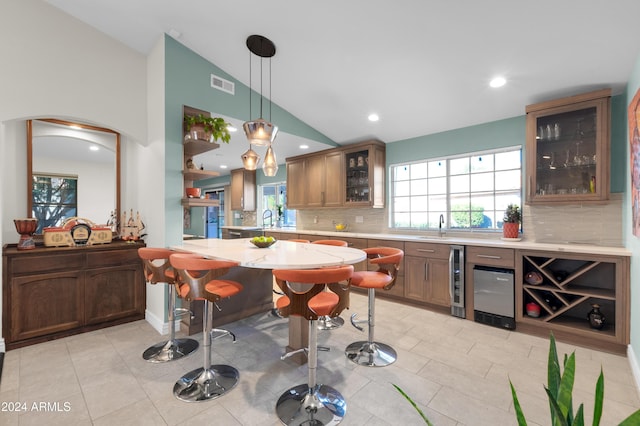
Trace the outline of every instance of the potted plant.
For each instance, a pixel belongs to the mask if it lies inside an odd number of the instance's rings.
[[[196,139],[206,140],[210,142],[215,142],[219,140],[225,143],[229,143],[231,135],[228,129],[228,124],[222,117],[208,117],[202,114],[194,115],[185,114],[184,119],[185,127],[188,134],[191,138]]]
[[[503,223],[503,238],[518,238],[519,229],[522,217],[521,216],[521,212],[518,205],[514,204],[509,204],[506,209],[504,214]]]

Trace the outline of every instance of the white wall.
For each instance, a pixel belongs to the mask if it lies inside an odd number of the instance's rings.
[[[22,119],[38,117],[55,117],[91,123],[118,131],[122,134],[122,207],[136,211],[140,205],[138,196],[142,193],[137,161],[138,147],[147,144],[147,65],[145,56],[134,51],[94,29],[39,0],[3,1],[0,16],[0,49],[3,67],[0,82],[0,131],[2,191],[0,201],[2,230],[0,244],[15,243],[19,240],[12,219],[26,216],[26,133]],[[0,350],[4,350],[4,341],[0,338]]]

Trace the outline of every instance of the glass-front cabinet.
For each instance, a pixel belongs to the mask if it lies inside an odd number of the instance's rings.
[[[345,184],[344,205],[354,207],[362,206],[369,207],[384,207],[385,148],[382,142],[372,141],[370,143],[344,150]]]
[[[527,188],[526,199],[529,204],[577,203],[600,202],[609,199],[609,184],[610,166],[609,162],[610,140],[610,89],[589,93],[527,106],[526,126]]]

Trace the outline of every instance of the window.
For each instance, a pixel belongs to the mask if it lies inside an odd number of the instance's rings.
[[[33,196],[32,211],[32,216],[38,220],[38,227],[35,233],[41,233],[45,227],[61,226],[64,220],[70,217],[77,216],[77,203],[78,197],[77,176],[46,175],[34,173],[32,183],[33,187],[32,192]]]
[[[390,227],[416,229],[422,230],[437,229],[442,218],[443,228],[464,230],[477,229],[494,230],[502,227],[503,213],[509,203],[521,204],[521,148],[508,148],[478,153],[395,165],[391,167]]]
[[[296,210],[286,208],[286,183],[260,185],[260,199],[258,205],[259,212],[262,212],[262,216],[258,215],[258,225],[262,225],[266,222],[268,227],[272,222],[275,227],[279,220],[279,226],[283,226],[296,227]],[[269,219],[269,213],[270,211],[271,219]]]

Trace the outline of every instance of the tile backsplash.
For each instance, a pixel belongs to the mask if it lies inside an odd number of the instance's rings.
[[[523,206],[523,239],[536,242],[569,243],[591,244],[605,246],[622,246],[622,193],[612,193],[609,202],[605,204],[586,205]],[[348,232],[375,233],[408,233],[404,231],[389,230],[386,209],[360,208],[356,209],[312,209],[298,210],[297,219],[297,228],[303,230],[334,231],[334,221],[348,224]],[[501,233],[473,232],[473,237],[484,238],[501,238]],[[447,236],[470,237],[469,233],[448,231]],[[356,223],[356,217],[362,217],[362,223]],[[420,232],[421,235],[429,232]]]

